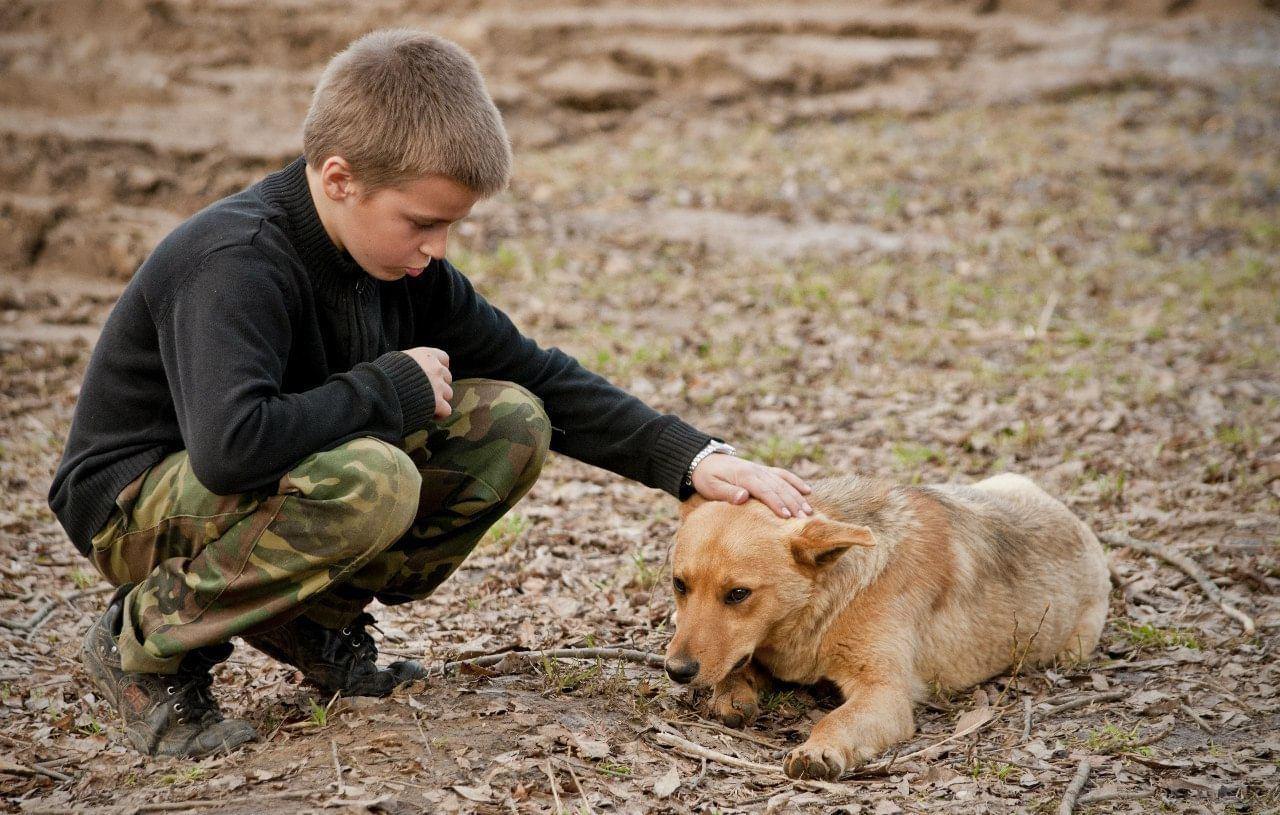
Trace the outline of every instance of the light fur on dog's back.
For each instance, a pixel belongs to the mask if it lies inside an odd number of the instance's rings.
[[[802,683],[832,680],[847,702],[816,725],[809,741],[790,755],[785,767],[791,775],[830,777],[908,736],[914,728],[910,707],[929,687],[960,688],[980,682],[1023,660],[1030,664],[1084,657],[1095,648],[1105,617],[1109,584],[1103,551],[1091,531],[1063,505],[1022,476],[1001,475],[970,486],[903,487],[857,477],[817,480],[808,499],[819,514],[816,518],[781,520],[756,501],[740,506],[693,499],[684,506],[673,565],[679,612],[677,631],[668,650],[668,671],[677,680],[714,685],[713,712],[728,722],[750,718],[762,676]],[[734,585],[748,587],[746,599],[731,603]]]

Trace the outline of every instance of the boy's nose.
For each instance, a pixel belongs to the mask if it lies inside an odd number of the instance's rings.
[[[439,230],[439,235],[425,241],[420,245],[419,250],[428,257],[434,259],[444,258],[446,254],[446,247],[448,234],[447,230]]]
[[[696,676],[700,668],[699,661],[675,657],[666,659],[665,669],[671,679],[682,684],[688,683]]]

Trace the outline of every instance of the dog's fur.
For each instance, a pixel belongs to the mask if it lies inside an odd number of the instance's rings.
[[[923,698],[928,688],[961,689],[997,675],[1022,659],[1028,664],[1083,659],[1096,647],[1108,607],[1109,579],[1104,553],[1093,533],[1060,502],[1022,476],[1005,474],[968,486],[899,487],[858,477],[815,481],[810,499],[815,516],[782,520],[756,500],[740,505],[691,498],[682,505],[673,561],[673,582],[684,586],[677,594],[677,630],[667,650],[667,671],[675,680],[713,687],[712,714],[733,727],[750,721],[758,711],[758,695],[770,677],[796,683],[834,682],[845,701],[815,726],[808,741],[788,754],[783,768],[792,777],[834,778],[914,734],[912,702]],[[750,589],[744,601],[727,602],[734,588]]]

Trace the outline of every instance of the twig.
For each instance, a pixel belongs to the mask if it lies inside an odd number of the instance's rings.
[[[563,811],[563,807],[561,801],[557,784],[555,779],[550,759],[549,757],[545,763],[544,770],[549,780],[555,803],[555,810],[557,815]]]
[[[1087,695],[1050,707],[1043,712],[1049,716],[1074,710],[1088,706],[1095,703],[1114,701],[1128,697],[1129,691],[1118,690]]]
[[[22,776],[28,776],[41,775],[60,782],[68,782],[74,779],[60,772],[36,765],[32,767],[0,760],[0,773]]]
[[[439,670],[439,674],[443,675],[464,665],[470,665],[476,667],[488,667],[499,663],[509,656],[531,659],[552,658],[584,659],[605,658],[619,659],[659,668],[664,665],[664,658],[659,655],[633,649],[617,648],[572,648],[570,649],[557,649],[522,651],[511,651],[445,663]]]
[[[1057,290],[1052,290],[1048,299],[1039,316],[1035,332],[1037,337],[1042,337],[1046,334],[1057,306],[1059,299],[1059,294]]]
[[[1090,759],[1086,757],[1080,761],[1073,778],[1066,789],[1062,800],[1057,811],[1057,815],[1072,815],[1076,803],[1088,779],[1091,769]]]
[[[1134,748],[1152,745],[1162,740],[1171,734],[1175,727],[1171,724],[1162,729],[1139,740],[1130,744],[1130,748]]]
[[[1024,718],[1022,736],[1024,743],[1030,736],[1032,724],[1033,709],[1034,703],[1031,696],[1023,696],[1024,708]]]
[[[681,721],[670,719],[663,719],[666,723],[677,726],[686,725],[705,729],[735,737],[766,747],[776,750],[782,750],[785,746],[742,730],[736,730],[711,721]]]
[[[692,757],[713,761],[728,766],[750,770],[763,774],[786,777],[778,766],[768,765],[737,758],[723,754],[669,733],[657,732],[654,736],[655,741]],[[846,795],[855,795],[856,791],[843,785],[824,781],[792,779],[786,779],[798,786]]]
[[[572,766],[566,763],[565,767],[568,771],[580,796],[587,811],[588,815],[595,815],[594,811],[589,802],[586,791],[580,782]]]
[[[345,796],[346,792],[346,786],[344,782],[335,739],[331,738],[331,749],[336,781],[336,794],[340,797]]]
[[[227,799],[190,799],[183,801],[144,803],[128,807],[126,811],[137,813],[171,811],[210,807],[226,807]],[[26,815],[65,815],[69,812],[90,812],[90,810],[73,807],[62,806],[60,807],[24,808],[22,812]],[[314,791],[291,790],[273,793],[255,794],[255,800],[269,800],[303,798],[315,795]],[[100,812],[118,813],[120,810],[117,806]]]
[[[1207,734],[1212,735],[1213,731],[1200,715],[1190,708],[1185,701],[1179,700],[1179,707],[1187,716],[1191,718],[1196,725]]]
[[[1181,570],[1185,574],[1194,579],[1206,596],[1226,614],[1239,622],[1242,626],[1246,635],[1253,635],[1256,630],[1255,622],[1249,615],[1237,609],[1228,602],[1224,594],[1199,566],[1189,558],[1155,542],[1137,540],[1123,533],[1112,532],[1101,535],[1103,540],[1115,546],[1126,547],[1159,558]]]
[[[1081,806],[1115,800],[1135,800],[1145,798],[1155,794],[1155,790],[1136,790],[1130,791],[1111,789],[1100,789],[1080,796],[1076,802]]]
[[[21,622],[14,622],[8,619],[0,618],[0,625],[17,631],[26,632],[31,631],[34,627],[42,622],[53,610],[57,606],[57,601],[53,600],[48,600],[25,621]]]

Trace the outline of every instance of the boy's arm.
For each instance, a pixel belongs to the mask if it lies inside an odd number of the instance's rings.
[[[317,388],[296,394],[280,392],[290,348],[290,311],[291,283],[287,275],[251,246],[233,246],[206,255],[155,313],[160,350],[178,422],[194,472],[202,484],[217,494],[234,494],[273,484],[305,457],[362,435],[398,444],[407,433],[426,427],[433,414],[434,398],[430,382],[417,363],[404,353],[393,352],[329,378]]]
[[[572,357],[555,348],[544,349],[520,333],[509,318],[479,295],[466,277],[446,261],[437,261],[422,281],[428,287],[419,301],[426,309],[416,343],[441,348],[449,354],[454,378],[481,377],[513,381],[529,389],[542,400],[553,427],[551,449],[683,498],[690,492],[682,483],[689,463],[712,438],[673,415],[664,415],[585,368]]]

